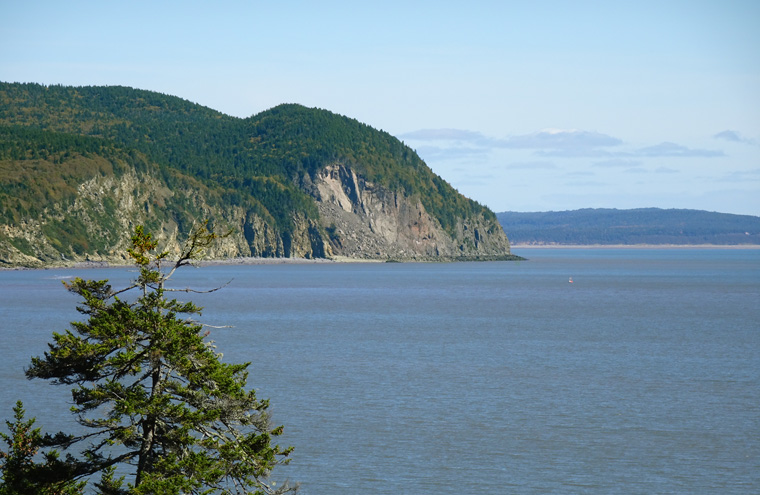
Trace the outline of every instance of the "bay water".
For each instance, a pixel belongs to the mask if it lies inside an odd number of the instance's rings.
[[[229,328],[213,328],[210,335],[227,362],[251,362],[249,383],[261,398],[269,398],[274,423],[286,426],[280,444],[296,446],[290,464],[275,471],[273,478],[300,482],[304,495],[513,493],[517,494],[616,493],[750,494],[760,492],[760,250],[708,249],[514,249],[528,261],[469,263],[334,263],[206,266],[178,271],[173,286],[207,289],[230,283],[220,291],[188,297],[204,308],[203,322]],[[74,276],[111,280],[117,288],[137,275],[130,268],[0,271],[0,417],[11,418],[13,403],[20,398],[46,432],[71,427],[68,390],[22,376],[31,356],[43,354],[53,331],[63,331],[80,316],[75,310],[77,300],[59,282]]]

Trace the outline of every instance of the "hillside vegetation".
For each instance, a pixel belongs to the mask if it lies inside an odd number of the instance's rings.
[[[628,210],[608,209],[588,209],[554,212],[504,212],[496,214],[500,223],[509,234],[513,244],[549,245],[625,245],[648,244],[695,245],[704,244],[727,245],[760,245],[760,217],[719,213],[696,210],[645,208]]]
[[[494,213],[466,198],[430,170],[414,151],[392,136],[352,119],[326,111],[293,104],[281,105],[246,119],[229,116],[177,97],[124,87],[74,87],[0,82],[0,217],[7,227],[1,235],[27,255],[42,259],[56,254],[35,252],[11,231],[18,225],[40,223],[51,240],[58,241],[61,255],[101,251],[88,251],[93,241],[85,238],[89,227],[76,225],[75,215],[66,214],[68,204],[74,204],[82,196],[81,185],[96,176],[118,178],[136,173],[135,182],[169,190],[171,194],[147,194],[156,207],[146,206],[150,214],[143,220],[184,229],[186,223],[210,214],[213,220],[227,210],[228,223],[236,224],[235,216],[245,215],[239,230],[249,230],[249,244],[256,244],[250,236],[270,236],[269,248],[252,249],[251,255],[278,256],[322,256],[330,251],[330,235],[320,223],[315,182],[328,166],[339,164],[349,168],[363,181],[421,203],[443,231],[455,237],[465,219],[477,217],[498,226]],[[108,222],[115,204],[104,198],[101,216],[88,222]],[[50,226],[45,214],[57,211],[56,221],[67,228]],[[297,237],[309,246],[296,248]],[[117,233],[115,223],[107,232]],[[137,198],[139,187],[130,193]]]

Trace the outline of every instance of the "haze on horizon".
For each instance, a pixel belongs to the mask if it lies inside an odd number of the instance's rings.
[[[4,2],[0,7],[0,81],[74,85],[123,85],[175,95],[242,118],[287,101],[328,109],[392,133],[417,150],[431,168],[464,194],[498,211],[542,211],[586,208],[688,208],[760,216],[760,4],[752,0],[601,2],[428,1],[359,3],[342,1],[304,2],[136,2]]]

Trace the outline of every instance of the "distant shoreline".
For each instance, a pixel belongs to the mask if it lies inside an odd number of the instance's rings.
[[[256,265],[292,264],[334,263],[338,262],[351,261],[360,262],[364,260],[341,260],[322,258],[315,258],[311,259],[303,258],[272,258],[250,257],[242,257],[238,258],[206,259],[193,261],[190,265],[194,267],[215,266]],[[0,271],[23,270],[46,270],[71,269],[125,268],[134,267],[135,264],[104,261],[82,261],[64,265],[30,266],[0,267]],[[167,262],[162,266],[170,266],[172,262]]]
[[[593,244],[586,245],[571,244],[511,244],[509,249],[524,249],[528,248],[533,249],[750,249],[760,249],[760,244],[738,244],[732,245],[710,244],[696,244],[692,245],[682,244]]]
[[[330,258],[278,258],[246,257],[199,260],[190,265],[195,267],[214,266],[248,266],[286,264],[319,264],[342,263],[382,263],[388,260],[355,258],[340,256]],[[739,250],[760,250],[760,245],[713,245],[709,244],[691,245],[662,245],[648,244],[626,245],[604,245],[600,244],[588,245],[532,244],[512,244],[510,250],[521,249],[716,249]],[[102,261],[84,261],[64,265],[34,266],[0,266],[0,271],[29,270],[84,269],[113,268],[133,267],[133,264]],[[401,262],[424,262],[420,260],[407,260]]]
[[[621,210],[610,208],[587,208],[578,210],[534,212],[504,212],[495,214],[514,247],[520,246],[541,247],[572,247],[576,245],[583,247],[630,248],[646,247],[663,248],[757,249],[760,244],[760,216],[727,214],[700,210],[645,208]]]

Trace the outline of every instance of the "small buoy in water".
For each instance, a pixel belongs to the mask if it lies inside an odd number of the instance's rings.
[[[573,280],[571,276],[569,279],[569,283],[571,283],[572,285],[573,281]]]

